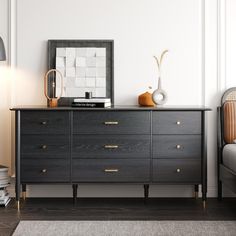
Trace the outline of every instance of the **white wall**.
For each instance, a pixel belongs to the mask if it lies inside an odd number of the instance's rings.
[[[202,0],[128,0],[124,1],[108,0],[93,1],[89,0],[49,0],[45,1],[35,0],[22,0],[17,2],[17,35],[16,42],[17,46],[16,57],[18,72],[11,91],[14,105],[24,105],[47,104],[43,94],[43,76],[46,71],[47,39],[114,39],[115,43],[115,104],[136,104],[138,95],[146,90],[149,85],[156,87],[156,75],[157,69],[152,55],[159,55],[162,50],[170,49],[163,66],[163,87],[169,95],[168,105],[195,105],[206,104],[214,109],[209,115],[208,162],[208,190],[209,196],[216,196],[216,134],[215,129],[216,119],[215,112],[220,94],[217,77],[217,5],[215,0],[205,0],[206,16],[206,78],[202,77],[202,45],[201,21]],[[142,196],[142,186],[85,186],[80,187],[79,196]],[[30,196],[71,196],[71,186],[30,186]],[[179,186],[155,186],[151,189],[151,196],[191,196],[193,187]],[[5,157],[5,162],[10,162]]]
[[[234,0],[227,0],[226,3],[226,30],[225,28],[226,34],[226,86],[227,88],[236,86],[236,72],[235,68],[236,62],[235,58],[236,54],[236,1]]]

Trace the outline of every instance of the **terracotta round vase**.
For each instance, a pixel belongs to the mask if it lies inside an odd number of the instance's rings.
[[[139,94],[138,101],[139,105],[142,106],[154,106],[155,104],[153,102],[152,98],[152,94],[148,92],[146,92],[144,93],[140,95]]]

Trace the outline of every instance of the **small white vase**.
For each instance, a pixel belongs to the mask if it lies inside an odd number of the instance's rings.
[[[157,105],[162,105],[166,103],[167,101],[167,94],[161,87],[161,77],[159,77],[158,80],[158,88],[153,92],[152,97],[153,102]]]

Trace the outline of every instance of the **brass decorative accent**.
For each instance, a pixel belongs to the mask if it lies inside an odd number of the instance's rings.
[[[182,123],[179,121],[177,121],[176,124],[179,125]]]
[[[206,201],[204,199],[203,204],[203,208],[205,211],[206,207]]]
[[[62,95],[63,91],[63,76],[60,71],[59,71],[55,69],[51,69],[45,74],[44,81],[44,93],[47,99],[48,99],[48,103],[49,107],[57,107],[58,103],[58,101]],[[53,94],[51,99],[48,95],[48,94],[49,74],[51,73],[56,73],[58,74],[60,78],[61,88],[61,92],[59,96],[58,97],[54,97],[56,96],[55,93],[56,86],[55,77],[52,82],[52,86]]]
[[[109,149],[116,149],[120,146],[116,145],[105,145],[104,148]]]
[[[177,144],[179,145],[176,145],[176,148],[179,149],[181,148],[181,145]]]
[[[181,171],[179,168],[175,171],[178,173],[182,172]]]
[[[104,124],[107,125],[118,125],[120,123],[117,121],[105,121]]]
[[[16,201],[17,207],[17,211],[20,211],[20,201]]]
[[[26,192],[22,192],[22,197],[25,202],[26,199]]]
[[[44,121],[40,123],[43,125],[47,125],[47,121]]]
[[[109,172],[107,173],[111,172],[110,173],[114,172],[118,172],[120,170],[118,169],[105,169],[104,172]]]
[[[42,173],[46,173],[47,171],[47,169],[42,169],[41,171]]]

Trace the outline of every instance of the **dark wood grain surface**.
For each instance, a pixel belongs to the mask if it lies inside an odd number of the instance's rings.
[[[148,159],[110,159],[112,160],[106,159],[72,159],[72,182],[95,182],[93,183],[100,182],[131,182],[129,183],[136,182],[144,182],[149,181],[150,163]],[[114,172],[106,172],[106,170],[117,170]]]
[[[139,158],[151,158],[150,154],[151,140],[150,135],[73,135],[73,144],[72,157],[77,158],[106,158],[110,159],[123,158],[132,158],[130,159]]]
[[[167,183],[199,183],[201,180],[201,160],[191,159],[156,159],[154,160],[153,161],[153,180],[154,182]]]
[[[153,158],[196,158],[200,159],[201,157],[201,135],[153,135]]]
[[[0,236],[10,236],[13,232],[20,220],[59,220],[63,221],[68,220],[211,220],[236,220],[236,198],[226,199],[220,202],[215,199],[210,198],[207,203],[207,208],[203,210],[202,205],[202,201],[191,198],[151,198],[145,202],[140,198],[93,198],[79,199],[76,206],[73,205],[72,199],[58,198],[32,198],[26,200],[22,205],[20,212],[17,212],[13,199],[6,208],[0,207]]]
[[[201,134],[201,112],[193,111],[183,112],[175,111],[177,112],[169,111],[165,111],[160,112],[153,112],[153,134]]]
[[[84,112],[73,112],[73,133],[80,134],[150,134],[151,128],[151,116],[150,112],[129,111],[123,112],[125,111],[111,111],[107,112],[101,111],[91,111],[87,112],[83,111]],[[105,124],[105,122],[112,122],[115,124]]]

